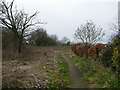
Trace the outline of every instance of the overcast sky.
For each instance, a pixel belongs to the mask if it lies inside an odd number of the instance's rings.
[[[40,20],[47,22],[47,24],[43,25],[40,26],[43,27],[47,30],[48,34],[56,34],[58,37],[60,39],[65,36],[72,40],[74,40],[74,34],[76,30],[81,24],[86,23],[87,20],[91,20],[98,26],[100,26],[105,30],[106,34],[104,41],[105,43],[110,35],[110,29],[112,25],[113,22],[117,21],[118,4],[118,0],[15,0],[15,6],[16,4],[18,8],[24,8],[27,13],[31,14],[35,12],[36,11],[40,12],[39,13],[37,17]],[[8,1],[12,1],[10,0],[5,0]]]

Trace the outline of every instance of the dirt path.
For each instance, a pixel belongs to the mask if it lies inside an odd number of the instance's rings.
[[[71,60],[69,60],[69,58],[67,56],[63,55],[63,56],[68,64],[70,70],[69,74],[72,79],[73,82],[70,88],[88,88],[88,84],[83,80],[82,80],[81,76],[82,78],[82,74],[79,70],[75,65],[74,66]]]

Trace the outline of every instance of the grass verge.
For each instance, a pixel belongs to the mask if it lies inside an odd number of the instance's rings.
[[[48,88],[69,88],[70,85],[72,81],[71,80],[69,76],[68,77],[69,69],[68,64],[67,63],[61,55],[59,55],[59,68],[58,72],[54,72],[56,73],[52,72],[50,77],[53,78],[49,81],[48,86]],[[52,80],[54,79],[59,79],[56,81]]]
[[[74,61],[72,62],[84,73],[83,78],[85,80],[89,82],[89,83],[94,85],[94,88],[120,88],[119,84],[118,83],[118,79],[116,77],[115,73],[113,72],[112,71],[110,68],[106,68],[98,61],[92,60],[84,57],[80,57],[73,54],[67,53],[65,54]]]

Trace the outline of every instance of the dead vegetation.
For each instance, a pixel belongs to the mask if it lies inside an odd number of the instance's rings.
[[[3,88],[31,88],[35,87],[35,85],[39,84],[46,88],[47,88],[47,84],[51,81],[59,81],[63,82],[57,78],[51,78],[51,72],[53,72],[59,76],[60,76],[60,73],[58,72],[59,68],[58,64],[59,62],[58,56],[58,52],[65,50],[70,50],[70,48],[69,46],[55,47],[34,47],[30,46],[25,49],[27,50],[23,50],[23,54],[18,54],[14,52],[6,50],[3,50],[3,55],[2,70],[2,82]]]

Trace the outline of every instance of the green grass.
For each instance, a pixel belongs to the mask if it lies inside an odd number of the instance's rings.
[[[54,72],[53,75],[52,73],[50,77],[54,79],[55,78],[57,78],[57,76]]]
[[[59,66],[61,67],[59,71],[60,73],[67,74],[69,72],[69,68],[67,62],[65,61],[63,57],[60,59],[60,63]]]
[[[48,73],[51,73],[52,71],[50,68],[46,67],[40,67],[40,69],[41,69]]]
[[[21,65],[29,65],[29,63],[25,61],[22,61]]]
[[[17,80],[14,79],[8,83],[5,84],[3,88],[21,88],[25,86],[20,82]]]
[[[48,88],[69,88],[70,85],[72,81],[71,80],[69,76],[68,77],[69,69],[68,64],[67,63],[61,55],[59,57],[60,62],[59,63],[59,67],[60,67],[58,71],[59,75],[57,75],[57,74],[53,72],[53,74],[52,72],[50,76],[52,79],[56,79],[56,78],[60,80],[59,82],[57,81],[51,80],[48,84],[48,86],[47,84]]]
[[[84,74],[83,79],[87,81],[91,84],[94,84],[95,86],[95,88],[118,88],[118,87],[120,88],[119,84],[118,83],[118,79],[116,77],[115,73],[113,72],[112,71],[110,68],[106,68],[98,61],[93,60],[85,58],[86,57],[81,57],[68,53],[65,54],[70,57],[73,62]]]

